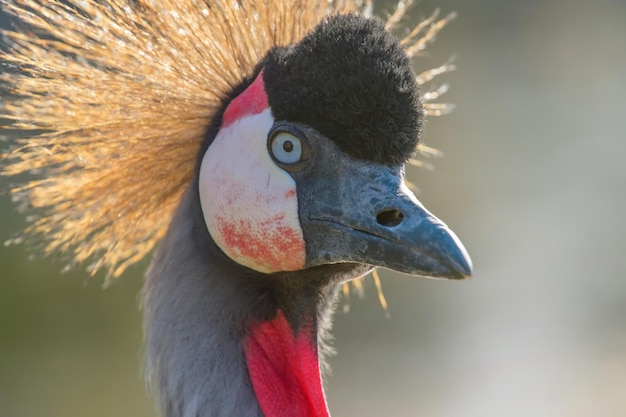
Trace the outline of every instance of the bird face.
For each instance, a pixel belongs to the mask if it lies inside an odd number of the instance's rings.
[[[221,128],[205,154],[201,164],[199,182],[202,210],[209,233],[221,250],[235,262],[257,271],[267,273],[298,270],[319,265],[341,263],[357,263],[385,267],[417,275],[450,278],[464,278],[470,274],[471,267],[467,252],[451,230],[424,208],[404,184],[404,172],[401,164],[390,166],[353,157],[340,149],[336,143],[311,126],[299,122],[276,120],[270,107],[261,70],[251,85],[225,109]]]
[[[378,21],[350,15],[332,17],[321,24],[298,44],[270,51],[252,83],[225,108],[219,130],[203,157],[199,175],[200,200],[208,231],[221,250],[235,262],[262,273],[300,270],[326,264],[351,263],[385,267],[416,275],[447,278],[464,278],[471,274],[471,262],[462,244],[447,226],[427,211],[404,184],[403,165],[415,149],[421,130],[423,114],[414,73],[402,48]]]
[[[377,21],[352,15],[328,18],[296,45],[270,50],[253,82],[225,108],[219,130],[202,159],[199,176],[200,200],[208,231],[221,250],[235,262],[262,273],[299,270],[324,264],[353,263],[384,267],[416,275],[447,278],[462,278],[471,275],[471,262],[462,244],[447,226],[427,211],[404,184],[403,164],[412,154],[419,139],[423,115],[414,73],[401,46]]]

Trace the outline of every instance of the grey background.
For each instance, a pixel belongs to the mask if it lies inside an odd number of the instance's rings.
[[[415,61],[419,70],[437,65],[456,53],[459,70],[445,77],[453,86],[445,99],[457,103],[457,110],[447,117],[430,119],[425,132],[426,143],[442,150],[447,157],[435,161],[435,171],[409,169],[411,180],[420,187],[419,199],[458,233],[473,257],[476,277],[466,282],[447,282],[416,279],[383,271],[382,276],[391,316],[388,320],[378,304],[373,284],[368,280],[365,301],[352,297],[350,314],[337,313],[335,331],[338,355],[332,359],[334,374],[326,383],[332,416],[515,417],[626,416],[626,242],[624,218],[626,211],[626,114],[626,2],[619,0],[476,1],[426,0],[413,9],[413,19],[429,14],[436,7],[459,12],[459,18],[443,32],[428,54]],[[137,297],[146,261],[106,291],[101,289],[101,276],[85,285],[85,270],[59,275],[62,264],[54,259],[28,260],[28,246],[0,248],[0,417],[147,416],[155,414],[140,374],[142,339]],[[0,196],[0,240],[8,239],[25,224],[5,193]],[[0,178],[0,190],[7,190],[8,181]],[[391,7],[383,2],[378,9]]]

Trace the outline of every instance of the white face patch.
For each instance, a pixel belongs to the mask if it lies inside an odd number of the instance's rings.
[[[200,169],[199,184],[200,200],[205,221],[210,235],[223,252],[236,262],[257,271],[266,273],[304,269],[305,261],[305,244],[298,216],[298,205],[295,181],[289,174],[276,165],[267,150],[267,136],[274,122],[269,108],[260,113],[242,117],[219,131],[203,158]]]

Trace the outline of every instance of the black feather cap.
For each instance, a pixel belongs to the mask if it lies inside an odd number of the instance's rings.
[[[336,143],[340,149],[356,158],[393,166],[404,163],[411,157],[420,138],[424,114],[415,75],[408,57],[397,39],[387,31],[380,20],[352,14],[332,16],[326,19],[298,43],[287,47],[275,48],[269,52],[264,64],[263,76],[270,106],[275,119],[307,124]]]

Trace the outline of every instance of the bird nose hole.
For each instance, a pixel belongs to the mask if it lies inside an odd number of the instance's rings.
[[[393,209],[391,210],[386,210],[381,212],[377,214],[376,218],[378,223],[383,226],[389,227],[393,227],[399,225],[402,221],[404,217],[403,213],[398,210]]]

